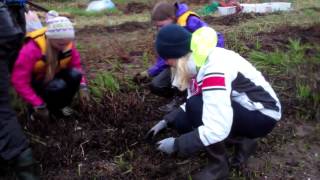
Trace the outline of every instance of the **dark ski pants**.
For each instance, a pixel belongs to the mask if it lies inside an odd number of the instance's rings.
[[[250,111],[246,109],[236,102],[232,101],[232,107],[234,112],[233,121],[231,132],[229,136],[236,137],[244,137],[253,139],[254,138],[263,137],[270,133],[275,126],[277,121],[263,114],[258,111]],[[194,96],[188,99],[186,103],[186,113],[180,107],[174,112],[172,112],[165,116],[164,118],[169,121],[171,126],[174,128],[181,134],[187,133],[200,126],[203,125],[202,118],[203,101],[201,95],[197,96]]]
[[[171,79],[171,72],[170,68],[165,68],[164,70],[160,72],[157,76],[155,76],[151,82],[150,87],[151,92],[159,96],[166,97],[172,97],[174,94],[176,89],[172,88]]]
[[[44,81],[39,81],[33,80],[32,85],[38,95],[43,98],[49,110],[55,112],[71,104],[73,98],[79,89],[81,80],[82,78],[82,74],[77,70],[73,68],[69,69],[66,69],[61,71],[55,75],[54,79],[47,83],[42,82]]]

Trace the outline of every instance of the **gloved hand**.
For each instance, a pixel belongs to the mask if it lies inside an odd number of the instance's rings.
[[[139,73],[141,77],[146,78],[150,77],[149,76],[149,73],[146,71],[148,70],[141,72]]]
[[[150,76],[149,75],[148,71],[142,71],[144,72],[137,73],[134,77],[134,81],[138,83],[140,83],[147,80]]]
[[[90,95],[88,89],[86,87],[82,87],[81,89],[80,87],[79,94],[80,98],[80,102],[83,104],[85,104],[90,101]]]
[[[44,121],[49,121],[50,119],[49,112],[47,108],[46,109],[46,105],[42,105],[34,107],[34,111],[32,115],[33,118],[37,120],[43,121],[46,122]]]
[[[146,140],[150,140],[159,133],[159,132],[167,127],[167,122],[164,120],[162,120],[160,121],[148,131],[145,137]]]
[[[177,150],[174,145],[175,141],[175,138],[171,137],[169,138],[167,138],[162,140],[158,142],[157,143],[158,146],[157,149],[170,155],[171,154],[177,151]]]

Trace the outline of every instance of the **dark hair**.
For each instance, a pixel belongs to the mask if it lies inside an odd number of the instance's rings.
[[[151,14],[151,20],[154,21],[160,21],[165,20],[169,18],[174,18],[175,16],[175,12],[176,10],[175,5],[164,1],[162,2],[158,2],[154,7]]]

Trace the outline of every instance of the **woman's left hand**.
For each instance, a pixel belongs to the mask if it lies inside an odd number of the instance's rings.
[[[172,154],[177,151],[177,150],[174,144],[175,144],[175,138],[173,137],[169,137],[171,138],[167,138],[162,140],[158,142],[157,143],[158,146],[157,149],[170,155],[171,154]]]

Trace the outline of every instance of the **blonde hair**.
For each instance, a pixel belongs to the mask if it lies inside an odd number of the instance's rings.
[[[46,42],[47,51],[46,52],[46,70],[45,81],[46,83],[52,80],[54,77],[56,73],[58,66],[58,55],[59,51],[54,48],[51,44],[49,39],[47,39]]]
[[[179,90],[183,91],[187,89],[189,85],[190,81],[193,76],[193,75],[189,67],[188,66],[188,62],[193,60],[190,52],[188,54],[178,59],[176,67],[172,67],[171,69],[172,75],[172,80]]]

